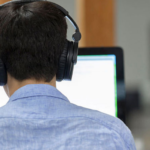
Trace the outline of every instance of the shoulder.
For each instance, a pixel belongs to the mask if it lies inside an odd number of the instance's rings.
[[[85,108],[81,107],[75,105],[75,106],[78,111],[75,112],[80,112],[80,116],[81,116],[88,119],[92,120],[96,123],[103,126],[109,130],[113,139],[115,143],[119,145],[123,144],[129,149],[133,150],[137,149],[135,147],[134,140],[132,134],[130,130],[121,120],[117,118],[106,114],[98,111]],[[119,143],[119,139],[120,141],[121,143]]]

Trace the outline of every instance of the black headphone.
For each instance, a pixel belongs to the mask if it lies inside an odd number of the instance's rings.
[[[52,2],[51,2],[54,6],[58,8],[70,22],[71,22],[75,29],[75,32],[72,37],[73,39],[73,41],[68,41],[66,38],[66,42],[65,47],[61,55],[59,62],[58,69],[56,75],[57,82],[58,81],[67,80],[71,80],[72,78],[72,77],[74,66],[77,62],[78,48],[78,44],[81,38],[81,34],[78,26],[65,9],[59,5]],[[0,86],[2,86],[6,84],[7,82],[7,71],[5,66],[1,58],[0,61]],[[0,4],[0,9],[2,9],[6,4],[11,3],[30,3],[38,1],[48,1],[46,0],[12,0],[12,1],[5,3],[1,5]]]

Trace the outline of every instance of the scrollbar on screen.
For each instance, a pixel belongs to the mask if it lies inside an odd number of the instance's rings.
[[[68,98],[70,102],[80,106],[99,111],[113,116],[117,116],[117,89],[116,68],[116,56],[114,55],[103,55],[89,56],[85,55],[87,56],[78,56],[78,63],[75,65],[73,77],[71,82],[69,81],[57,82],[57,88]]]

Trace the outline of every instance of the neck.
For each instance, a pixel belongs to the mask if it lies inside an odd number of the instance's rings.
[[[7,92],[8,97],[12,96],[15,91],[24,86],[30,84],[46,84],[56,87],[56,77],[55,77],[49,82],[39,81],[32,79],[28,79],[21,82],[18,81],[9,75],[8,74],[8,79],[7,83],[4,87],[6,94]]]

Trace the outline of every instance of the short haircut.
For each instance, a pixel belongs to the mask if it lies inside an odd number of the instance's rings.
[[[39,1],[41,2],[35,2],[23,4],[18,4],[14,3],[6,4],[0,11],[0,57],[4,63],[6,67],[8,73],[17,80],[22,81],[26,79],[30,79],[43,80],[46,82],[50,82],[56,74],[58,66],[60,56],[64,48],[66,41],[67,25],[66,20],[62,12],[58,9],[50,2]]]

